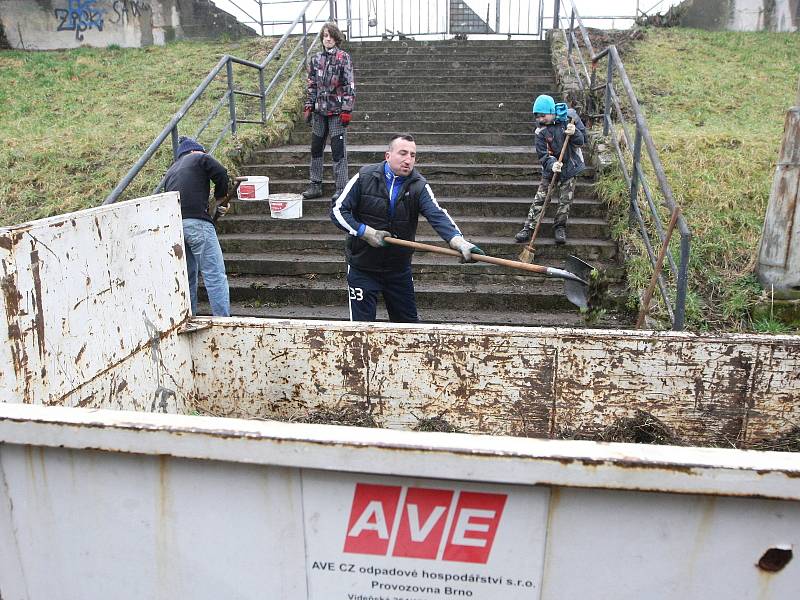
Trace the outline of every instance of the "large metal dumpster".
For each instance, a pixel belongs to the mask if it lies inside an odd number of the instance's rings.
[[[695,336],[690,334],[273,321],[250,319],[193,319],[189,317],[179,211],[174,193],[0,230],[5,345],[0,353],[0,595],[7,599],[205,598],[367,599],[512,598],[795,598],[800,592],[800,461],[799,454],[737,450],[792,431],[800,422],[800,339],[788,336]],[[592,433],[639,409],[655,415],[691,444],[729,445],[729,449],[547,440],[566,431]],[[305,424],[300,421],[322,408],[353,406],[375,418],[376,429]],[[406,431],[428,416],[441,416],[467,434]]]

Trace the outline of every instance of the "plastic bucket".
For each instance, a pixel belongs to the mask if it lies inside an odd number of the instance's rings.
[[[284,193],[282,194],[274,194],[269,196],[270,212],[272,218],[281,219],[296,219],[302,217],[302,196],[299,194]]]
[[[238,192],[238,200],[266,200],[269,195],[269,177],[263,176],[249,176],[239,185]]]

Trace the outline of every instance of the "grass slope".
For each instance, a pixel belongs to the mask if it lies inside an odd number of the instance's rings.
[[[182,42],[139,49],[82,49],[54,52],[0,51],[0,173],[0,225],[8,225],[100,204],[224,53],[261,62],[276,40],[258,38],[236,43],[206,42]],[[150,194],[171,161],[171,145],[168,137],[160,151],[129,187],[122,199]],[[180,134],[193,135],[226,90],[224,70],[180,124]],[[236,65],[234,79],[238,90],[258,91],[255,71]],[[215,140],[229,114],[226,106],[200,139],[207,147]],[[259,118],[255,102],[237,96],[239,118]],[[279,120],[287,120],[299,107],[292,104],[299,95],[296,86],[290,92],[289,101],[281,106],[289,112],[278,111]],[[215,155],[219,158],[242,142],[229,137]],[[266,135],[255,126],[244,125],[244,137]],[[295,84],[302,85],[302,75]]]
[[[626,54],[624,61],[645,114],[677,202],[681,205],[692,232],[688,328],[702,330],[715,329],[780,331],[780,327],[768,322],[751,321],[750,310],[762,292],[753,274],[764,216],[781,143],[786,110],[794,104],[800,70],[800,37],[796,34],[715,32],[681,29],[648,30],[645,39]],[[601,193],[611,200],[617,215],[617,232],[628,249],[641,253],[642,243],[624,226],[627,222],[625,186],[607,176],[600,184]],[[641,258],[630,261],[629,274],[633,288],[645,288],[651,272],[648,261]],[[677,263],[677,243],[672,248]],[[654,177],[649,178],[652,188],[656,188]]]

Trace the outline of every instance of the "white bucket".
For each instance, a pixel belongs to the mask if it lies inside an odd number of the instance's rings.
[[[269,195],[269,177],[263,176],[249,176],[239,185],[238,192],[238,200],[266,200]]]
[[[271,217],[278,219],[296,219],[302,217],[302,197],[300,194],[285,193],[281,194],[274,194],[269,196],[270,209]]]

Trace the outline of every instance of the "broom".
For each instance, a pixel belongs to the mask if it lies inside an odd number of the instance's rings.
[[[553,173],[553,177],[545,198],[542,209],[537,220],[531,239],[528,244],[521,253],[518,258],[519,262],[531,263],[534,257],[534,244],[536,239],[544,216],[554,189],[557,183],[559,173]],[[564,155],[569,142],[570,135],[567,134],[563,143],[558,160],[558,162],[563,162]],[[571,118],[569,122],[573,122]]]

